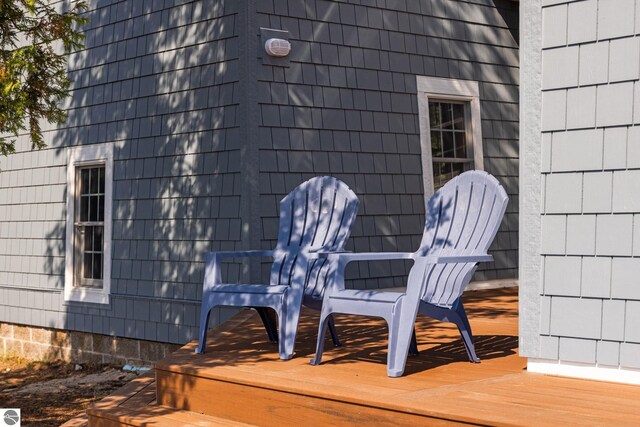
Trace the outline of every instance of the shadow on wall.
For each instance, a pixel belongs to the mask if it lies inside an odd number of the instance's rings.
[[[70,304],[64,306],[64,328],[150,340],[181,342],[196,337],[202,274],[201,253],[206,250],[235,249],[243,226],[237,214],[239,207],[239,156],[236,115],[237,100],[237,58],[229,59],[229,52],[237,48],[236,19],[212,19],[197,21],[196,17],[234,14],[223,10],[236,2],[193,2],[168,9],[145,11],[142,7],[159,7],[153,2],[144,3],[128,0],[91,12],[92,23],[87,28],[87,49],[70,57],[70,68],[74,82],[67,127],[54,132],[53,145],[63,157],[67,147],[91,143],[110,142],[114,144],[114,171],[112,301],[108,307]],[[48,233],[49,250],[45,268],[60,277],[64,276],[64,265],[55,259],[64,244],[64,223],[57,223]],[[131,20],[121,20],[99,27],[100,20],[121,12],[134,16]],[[227,264],[229,281],[240,275],[238,264]],[[499,9],[512,10],[507,0],[494,0]],[[513,14],[504,12],[505,22],[513,22]],[[355,185],[354,189],[359,195],[366,190]]]
[[[66,125],[53,131],[51,146],[58,156],[66,157],[68,147],[100,143],[113,144],[114,154],[111,294],[109,305],[68,302],[63,304],[59,321],[51,320],[48,327],[160,342],[183,343],[196,337],[202,284],[202,253],[207,250],[235,249],[240,239],[241,222],[239,218],[237,110],[237,47],[235,5],[200,1],[163,9],[162,3],[127,0],[88,11],[91,23],[86,26],[86,49],[70,56],[71,95],[67,105],[69,116]],[[65,222],[57,220],[46,233],[47,247],[43,268],[48,275],[57,276],[57,288],[64,287]],[[231,263],[228,267],[230,277],[240,276],[240,265]],[[224,312],[213,317],[214,323],[230,314]],[[85,344],[70,342],[71,347]]]
[[[518,3],[510,0],[497,0],[486,2],[407,2],[406,9],[420,9],[430,25],[420,26],[420,20],[411,21],[411,34],[415,23],[426,34],[425,43],[410,55],[397,48],[381,49],[387,57],[411,60],[411,67],[403,69],[402,60],[386,65],[380,64],[379,55],[373,51],[381,45],[377,29],[339,34],[345,45],[361,48],[373,59],[351,67],[349,59],[338,58],[332,63],[306,58],[307,50],[295,47],[314,46],[319,39],[328,53],[340,43],[330,43],[333,35],[330,28],[351,5],[344,4],[334,7],[332,2],[305,3],[317,12],[317,19],[308,31],[295,19],[282,19],[282,28],[291,31],[293,47],[291,61],[292,69],[312,70],[323,87],[325,103],[333,102],[332,121],[323,123],[329,132],[333,129],[340,130],[339,122],[347,118],[349,134],[354,139],[350,142],[365,153],[347,153],[354,162],[344,166],[349,173],[337,176],[347,182],[362,199],[361,215],[356,222],[350,249],[363,250],[415,250],[417,243],[411,240],[422,231],[424,205],[415,201],[423,195],[421,169],[408,173],[410,161],[404,162],[402,174],[417,183],[413,186],[413,216],[398,208],[391,190],[381,189],[376,176],[358,165],[357,154],[372,155],[366,147],[383,146],[386,154],[395,155],[394,137],[402,134],[419,147],[418,117],[405,114],[406,121],[395,126],[384,123],[387,115],[400,117],[401,110],[390,105],[377,107],[347,107],[350,89],[370,89],[374,106],[376,95],[373,91],[376,75],[399,77],[403,75],[409,80],[415,74],[420,74],[480,81],[485,135],[486,170],[502,181],[511,196],[517,196],[518,151],[517,144],[517,67],[518,53],[512,37],[518,38]],[[495,253],[501,276],[493,272],[478,271],[476,278],[484,280],[516,276],[517,242],[517,197],[512,197],[513,202],[509,207],[509,219],[505,219]],[[408,269],[407,263],[381,263],[348,267],[347,276],[355,288],[369,288],[400,284]],[[321,138],[313,136],[312,112],[319,112],[312,100],[312,91],[293,90],[273,90],[271,104],[301,106],[309,109],[309,115],[301,114],[300,129],[290,129],[290,136],[295,131],[305,143],[305,149],[322,151]],[[346,75],[367,71],[371,77],[347,87],[331,87],[331,71],[342,72],[346,69]],[[291,169],[302,170],[316,165],[312,156],[297,155],[289,160]],[[393,87],[414,103],[405,110],[417,112],[417,100],[408,81]],[[265,12],[265,22],[276,22],[287,13]],[[368,129],[359,120],[372,114],[379,119]],[[413,151],[404,158],[420,162],[420,151]],[[380,28],[393,27],[393,18],[378,24]],[[382,12],[382,8],[370,9],[370,20]],[[381,173],[392,173],[390,165],[387,171],[384,164],[378,167]],[[487,265],[478,269],[495,270],[495,265]],[[391,206],[384,213],[385,198]],[[372,278],[366,284],[362,277]],[[340,90],[347,94],[340,98]],[[349,140],[341,146],[349,147]],[[366,16],[357,22],[366,22]],[[412,203],[404,198],[403,203]]]

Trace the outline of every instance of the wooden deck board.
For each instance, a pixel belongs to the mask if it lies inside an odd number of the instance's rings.
[[[148,383],[145,387],[140,390],[133,396],[125,401],[122,404],[118,405],[125,408],[133,408],[142,407],[155,404],[156,398],[155,376],[153,376],[153,381]]]
[[[464,298],[476,341],[477,352],[482,361],[479,365],[470,363],[455,327],[425,318],[419,318],[417,329],[420,357],[409,357],[405,377],[389,379],[386,375],[386,327],[382,321],[356,316],[337,316],[336,321],[343,347],[334,348],[328,340],[322,366],[310,366],[317,327],[317,314],[305,311],[301,321],[296,356],[290,361],[279,361],[276,345],[267,342],[257,315],[250,311],[242,312],[222,329],[210,332],[206,355],[194,355],[195,343],[190,343],[157,365],[160,403],[171,403],[183,408],[219,414],[246,422],[252,421],[251,414],[233,418],[245,405],[256,405],[254,422],[269,425],[265,414],[286,418],[293,416],[286,405],[299,405],[299,410],[322,425],[348,425],[345,419],[333,418],[315,405],[322,399],[330,406],[341,404],[364,408],[360,416],[350,419],[354,424],[367,421],[366,415],[376,416],[375,410],[385,410],[394,415],[382,423],[411,424],[416,414],[430,418],[429,423],[444,421],[498,425],[600,425],[612,422],[621,425],[637,423],[640,418],[640,387],[531,374],[526,372],[526,359],[518,357],[517,288],[470,292]],[[223,409],[214,400],[201,397],[231,393],[237,400]]]
[[[195,343],[190,343],[156,365],[156,379],[143,377],[126,386],[123,392],[101,401],[90,410],[92,425],[102,426],[121,425],[213,425],[318,425],[344,426],[370,424],[385,426],[445,425],[466,424],[484,425],[563,426],[639,425],[640,419],[640,387],[526,373],[526,360],[518,356],[517,289],[478,291],[466,294],[465,303],[476,338],[477,353],[483,361],[479,364],[469,363],[456,327],[424,318],[419,319],[417,331],[420,356],[409,358],[405,376],[391,379],[386,376],[386,328],[384,322],[356,316],[340,316],[336,319],[343,346],[335,349],[328,340],[322,366],[311,366],[317,327],[317,314],[304,311],[295,358],[289,361],[279,361],[276,344],[268,343],[257,314],[251,311],[244,311],[220,327],[210,331],[206,355],[194,355]],[[153,393],[157,387],[157,404]]]
[[[133,426],[175,427],[180,426],[239,427],[247,425],[230,420],[156,405],[155,373],[151,372],[135,379],[121,388],[111,395],[93,404],[87,411],[87,417],[72,419],[64,426],[79,427],[88,425],[94,427]]]

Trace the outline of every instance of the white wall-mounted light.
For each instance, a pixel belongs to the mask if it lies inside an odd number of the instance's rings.
[[[266,53],[270,56],[279,57],[286,57],[290,52],[291,48],[291,44],[287,40],[276,38],[269,38],[265,43],[265,49]]]

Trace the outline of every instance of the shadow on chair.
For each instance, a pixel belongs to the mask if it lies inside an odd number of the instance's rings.
[[[474,340],[461,296],[472,277],[479,262],[490,262],[494,259],[487,252],[497,233],[507,206],[508,198],[504,189],[494,177],[482,171],[468,171],[454,178],[437,191],[427,202],[425,226],[420,247],[414,253],[335,253],[326,255],[334,266],[323,300],[315,357],[311,362],[314,366],[321,363],[324,345],[324,336],[332,316],[337,313],[379,317],[384,319],[388,326],[387,374],[391,377],[398,377],[403,374],[408,356],[415,348],[414,343],[416,315],[424,315],[441,321],[454,323],[462,337],[469,361],[480,362],[475,350]],[[383,290],[362,290],[346,289],[344,281],[344,272],[347,264],[356,261],[378,262],[385,260],[414,260],[407,279],[406,292]]]
[[[280,215],[278,240],[274,250],[210,252],[205,253],[205,270],[200,321],[199,344],[195,352],[205,353],[210,312],[216,306],[250,307],[258,311],[265,327],[270,341],[278,341],[278,351],[281,359],[286,360],[293,357],[301,305],[320,310],[327,271],[332,267],[332,261],[317,257],[318,252],[334,253],[343,251],[359,206],[359,200],[347,185],[334,177],[313,177],[292,190],[280,203]],[[221,276],[221,263],[226,259],[250,257],[271,257],[273,261],[269,283],[260,284],[248,284],[226,283]],[[331,317],[327,323],[333,329]],[[338,343],[333,331],[334,342]]]

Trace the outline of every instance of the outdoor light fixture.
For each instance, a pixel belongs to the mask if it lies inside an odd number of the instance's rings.
[[[289,54],[291,49],[291,45],[289,41],[283,39],[277,38],[269,38],[265,43],[265,50],[269,56],[278,57],[285,57]]]

